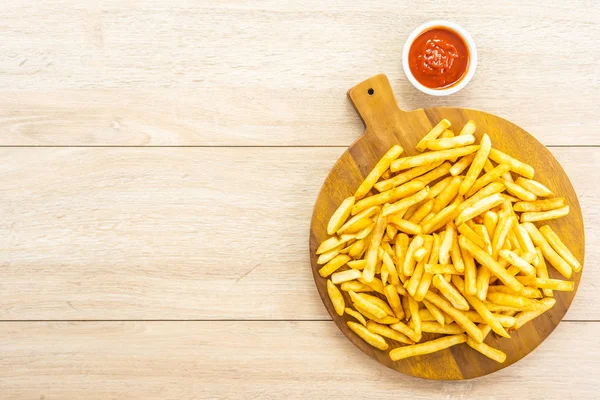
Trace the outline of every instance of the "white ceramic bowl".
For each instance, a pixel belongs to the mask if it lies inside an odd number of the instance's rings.
[[[477,50],[473,39],[467,31],[457,24],[447,21],[439,20],[435,20],[426,23],[420,26],[411,33],[406,42],[403,48],[402,60],[404,72],[407,78],[415,88],[424,93],[435,96],[446,96],[457,92],[466,86],[474,75],[477,64]],[[408,61],[410,48],[416,38],[422,33],[434,27],[445,27],[458,33],[465,41],[470,54],[468,68],[465,76],[455,85],[440,89],[433,89],[425,86],[418,82],[411,72]]]

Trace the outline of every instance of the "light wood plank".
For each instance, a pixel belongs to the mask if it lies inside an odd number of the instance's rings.
[[[564,323],[532,354],[510,367],[488,376],[468,381],[426,381],[405,376],[374,362],[352,345],[338,330],[331,321],[319,322],[173,322],[1,323],[0,391],[3,399],[132,399],[212,399],[267,398],[271,399],[344,398],[407,398],[422,400],[442,397],[447,399],[483,398],[498,399],[569,399],[576,389],[578,399],[597,399],[598,389],[597,372],[600,367],[600,323]]]
[[[327,173],[344,148],[5,148],[0,150],[0,195],[2,199],[0,234],[1,286],[0,319],[328,319],[313,282],[308,255],[308,239],[310,218],[317,193]],[[595,148],[552,148],[553,152],[566,169],[580,198],[586,227],[587,262],[579,292],[566,319],[600,319],[596,286],[600,273],[593,265],[600,256],[600,199],[597,182],[600,178],[600,160]]]
[[[401,108],[410,109],[431,106],[461,106],[485,110],[511,120],[549,144],[600,144],[596,131],[600,121],[594,105],[600,103],[597,66],[600,62],[600,53],[593,51],[600,32],[600,8],[588,0],[561,2],[511,0],[483,5],[477,0],[455,2],[383,0],[374,5],[367,0],[349,2],[310,0],[299,3],[271,0],[244,2],[229,0],[204,2],[145,0],[132,3],[120,1],[25,1],[1,3],[0,12],[3,56],[0,61],[0,144],[23,145],[190,145],[348,145],[362,130],[362,125],[344,94],[349,88],[380,71],[389,74]],[[466,89],[448,98],[430,98],[413,89],[401,70],[401,48],[410,32],[428,19],[440,18],[457,21],[473,35],[479,50],[479,65],[475,77]]]

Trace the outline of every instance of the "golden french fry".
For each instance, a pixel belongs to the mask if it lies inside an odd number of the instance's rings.
[[[348,321],[347,324],[350,329],[366,342],[372,346],[381,350],[387,350],[389,346],[383,337],[370,331],[364,326],[358,323],[352,321]]]
[[[517,279],[525,285],[537,287],[538,288],[555,290],[556,291],[574,291],[574,282],[547,278],[546,279],[534,277],[524,277],[518,276]]]
[[[498,322],[502,327],[509,328],[514,325],[516,321],[514,317],[506,315],[496,313],[492,313],[492,315]],[[472,321],[475,323],[487,323],[485,319],[476,311],[464,311],[465,315]]]
[[[408,303],[411,314],[411,323],[413,328],[417,335],[421,335],[422,331],[421,327],[421,323],[419,310],[419,306],[412,296],[408,296]]]
[[[384,293],[387,299],[391,309],[393,310],[396,317],[400,320],[404,318],[405,314],[401,304],[401,301],[395,286],[391,285],[387,285],[384,289]]]
[[[489,158],[499,164],[506,164],[510,165],[512,171],[524,177],[529,179],[533,179],[534,174],[534,170],[531,166],[520,161],[496,149],[492,149],[489,153]]]
[[[369,331],[376,334],[383,336],[401,343],[408,344],[413,344],[415,343],[403,334],[387,326],[379,324],[373,321],[368,321],[366,326]]]
[[[404,294],[398,293],[402,295],[401,300],[402,305],[405,313],[405,319],[408,321],[411,317],[411,311],[409,306],[408,295],[408,291],[407,293],[405,289]],[[397,289],[400,287],[399,285]],[[401,288],[404,289],[403,287]]]
[[[500,350],[494,348],[484,343],[478,343],[469,337],[467,339],[467,343],[470,347],[484,355],[489,358],[499,363],[504,363],[506,360],[506,354]]]
[[[547,298],[542,299],[538,302],[542,305],[540,308],[535,310],[525,311],[519,313],[515,316],[516,320],[515,324],[512,328],[512,330],[518,329],[526,323],[552,308],[557,301],[553,298]]]
[[[455,137],[455,136],[454,132],[449,129],[447,129],[438,137],[443,138],[451,138]]]
[[[478,191],[492,182],[498,180],[501,176],[509,171],[510,167],[508,164],[501,164],[487,172],[476,180],[473,185],[465,194],[466,198],[471,196]]]
[[[433,315],[429,310],[425,308],[426,309],[421,309],[419,310],[420,316],[422,322],[436,321],[436,319]]]
[[[382,282],[384,286],[387,285],[389,274],[386,266],[384,265],[381,266],[380,274]]]
[[[527,179],[522,177],[518,177],[515,183],[532,193],[539,197],[547,197],[555,195],[550,189],[538,182],[534,180]]]
[[[455,235],[454,224],[447,224],[446,230],[443,234],[439,252],[439,260],[441,264],[448,264],[450,261],[450,256]]]
[[[465,292],[466,295],[477,296],[477,287],[476,283],[477,275],[477,271],[474,260],[472,256],[469,252],[462,248],[461,247],[461,251],[465,266],[464,276]]]
[[[422,233],[431,233],[435,231],[443,226],[452,219],[456,213],[458,208],[458,204],[452,203],[446,207],[434,216],[431,220],[426,223],[423,223],[422,228]]]
[[[377,318],[384,318],[388,313],[384,310],[373,303],[365,299],[355,292],[353,291],[348,291],[349,294],[356,307],[363,309]],[[362,294],[364,293],[359,293]]]
[[[460,334],[466,331],[456,323],[448,324],[441,325],[440,323],[432,321],[426,321],[421,323],[422,332],[434,333],[443,334]]]
[[[430,221],[435,217],[435,215],[434,213],[430,213],[421,221],[420,226],[422,227]]]
[[[433,274],[424,271],[421,278],[419,285],[413,297],[417,301],[423,301],[426,294],[430,287],[433,276]],[[433,241],[429,258],[428,263],[437,263],[439,259],[439,255],[441,240],[440,236],[434,233],[433,236]]]
[[[535,288],[526,286],[522,290],[520,293],[515,293],[509,288],[505,286],[489,286],[488,291],[491,292],[499,292],[511,294],[519,294],[525,297],[534,299],[538,299],[543,297],[539,290]],[[524,284],[526,283],[521,280],[522,277],[517,277],[518,280]]]
[[[413,223],[418,224],[430,213],[433,207],[434,201],[434,199],[429,199],[419,206],[412,215],[408,219],[408,221]]]
[[[552,230],[550,226],[546,225],[540,228],[539,231],[554,250],[572,267],[575,272],[579,272],[582,268],[581,264],[561,240],[556,233]]]
[[[488,158],[484,164],[484,170],[486,173],[489,172],[494,169],[494,165],[493,164]]]
[[[422,261],[426,254],[426,250],[424,248],[420,248],[415,251],[414,256],[415,260],[418,262]]]
[[[366,262],[365,267],[362,273],[364,278],[367,282],[371,282],[373,280],[375,273],[375,267],[379,259],[379,251],[380,245],[383,235],[385,231],[386,223],[386,218],[379,214],[376,224],[371,237],[371,241],[365,256]]]
[[[387,236],[389,240],[393,240],[398,231],[397,228],[394,227],[390,225],[389,224],[386,228],[386,236]]]
[[[383,253],[381,257],[383,264],[386,268],[389,274],[389,278],[392,285],[396,285],[400,284],[400,282],[398,274],[397,269],[392,259],[389,254],[385,251],[383,251]]]
[[[476,125],[474,121],[473,120],[469,120],[463,127],[459,134],[460,136],[465,135],[474,134],[476,129]]]
[[[335,284],[341,284],[341,283],[354,280],[362,276],[362,275],[361,271],[354,269],[350,269],[341,272],[337,272],[332,274],[331,277],[331,281]]]
[[[469,168],[465,177],[460,186],[459,192],[461,195],[465,195],[474,183],[481,172],[487,159],[490,152],[491,146],[491,141],[488,135],[484,134],[481,139],[480,146],[474,159]]]
[[[520,269],[519,270],[527,275],[534,276],[536,273],[536,269],[530,264],[512,251],[508,250],[500,250],[499,254],[503,259],[507,260],[511,264]]]
[[[504,183],[508,192],[512,195],[523,201],[535,201],[538,197],[533,194],[515,183],[511,182],[505,180]]]
[[[458,209],[459,214],[465,209],[472,206],[480,200],[493,194],[500,193],[505,190],[505,185],[500,182],[493,182],[488,185],[467,199],[462,203],[460,205]]]
[[[483,266],[479,268],[476,278],[476,295],[479,300],[482,301],[486,300],[489,285],[491,276],[491,271],[487,268]]]
[[[381,280],[375,277],[373,281],[369,282],[365,281],[362,277],[357,280],[373,289],[373,291],[378,292],[376,293],[384,294],[384,286]]]
[[[434,151],[452,149],[466,146],[474,143],[476,138],[472,135],[464,135],[462,136],[458,136],[447,138],[443,138],[432,140],[427,142],[427,148]]]
[[[399,322],[398,318],[387,315],[386,316],[382,318],[378,318],[367,311],[366,310],[355,303],[353,303],[353,304],[357,311],[361,313],[366,319],[375,321],[376,322],[380,324],[390,325]]]
[[[413,274],[415,265],[414,252],[419,248],[423,246],[424,242],[424,238],[421,236],[416,236],[412,241],[408,247],[403,265],[402,271],[405,276],[410,276]]]
[[[362,211],[354,216],[338,229],[337,233],[340,234],[357,232],[365,228],[370,225],[364,225],[364,222],[360,222],[363,220],[370,220],[371,217],[375,215],[381,211],[381,207],[377,206],[372,206]]]
[[[364,198],[355,203],[352,209],[352,215],[355,215],[373,206],[380,206],[386,203],[392,203],[405,197],[412,195],[426,187],[424,183],[418,180],[409,182],[390,190]]]
[[[499,218],[498,214],[497,213],[492,211],[489,211],[484,214],[484,225],[487,231],[490,238],[494,238],[495,229],[497,225]]]
[[[433,237],[428,235],[429,236],[424,236],[424,242],[423,246],[415,252],[415,259],[417,259],[416,255],[420,250],[424,250],[423,256],[418,262],[416,266],[410,279],[405,282],[404,286],[405,288],[411,296],[415,295],[420,283],[424,271],[424,267],[429,258],[430,253],[432,249],[433,243]]]
[[[460,185],[462,181],[462,177],[458,176],[452,178],[448,184],[435,199],[432,211],[435,213],[439,212],[444,208],[457,196]]]
[[[460,275],[464,274],[458,271],[457,271],[453,264],[426,264],[425,267],[425,271],[433,275],[438,274],[454,274]]]
[[[427,186],[415,194],[411,196],[402,199],[392,204],[388,207],[382,211],[383,216],[389,216],[418,203],[425,199],[427,196],[429,191],[429,187]]]
[[[398,233],[395,239],[395,264],[397,265],[399,274],[403,272],[401,268],[404,264],[405,256],[408,248],[409,242],[409,236],[405,233]]]
[[[362,292],[370,292],[374,290],[370,287],[358,281],[346,281],[348,282],[343,282],[341,285],[341,289],[344,291],[353,291],[357,293]]]
[[[396,227],[399,231],[410,234],[415,235],[419,235],[422,231],[422,227],[419,225],[409,221],[405,220],[394,215],[388,216],[388,223]]]
[[[566,199],[563,197],[557,197],[555,198],[532,201],[521,201],[514,204],[514,210],[520,212],[533,212],[548,211],[558,209],[563,207],[567,205]]]
[[[526,297],[507,293],[497,292],[488,292],[487,300],[494,304],[511,307],[518,308],[534,308],[536,304],[536,300],[530,299]]]
[[[456,224],[460,225],[493,208],[503,203],[504,201],[503,197],[499,194],[494,194],[480,200],[471,206],[464,209],[459,215],[456,220]]]
[[[513,232],[523,252],[523,258],[529,262],[533,262],[536,258],[536,251],[532,241],[528,234],[526,229],[518,224],[513,225]]]
[[[455,235],[452,242],[451,253],[451,257],[454,267],[459,274],[464,274],[465,266],[461,253],[460,247],[458,243],[458,237]]]
[[[358,296],[363,299],[369,302],[379,308],[383,310],[387,313],[387,315],[393,316],[395,315],[393,311],[390,307],[385,301],[378,297],[369,294],[363,293],[359,293]],[[384,291],[385,293],[385,288]]]
[[[334,213],[330,219],[328,224],[327,231],[328,235],[332,235],[345,223],[349,216],[355,201],[354,196],[350,196],[343,201],[338,208]]]
[[[435,202],[435,198],[438,196],[446,189],[453,179],[453,177],[449,176],[439,181],[431,187],[428,196],[429,199],[434,199],[434,204]]]
[[[373,186],[385,171],[390,167],[391,163],[395,160],[401,155],[403,151],[402,147],[398,145],[393,145],[377,163],[361,184],[357,190],[354,196],[357,199],[361,199],[370,191]]]
[[[366,321],[363,315],[359,312],[352,309],[348,307],[346,307],[344,311],[345,311],[345,313],[351,316],[361,323],[364,326],[366,326]]]
[[[320,254],[328,252],[344,244],[353,239],[355,239],[355,235],[341,235],[340,238],[333,236],[323,241],[316,250],[316,254]]]
[[[405,157],[395,160],[392,164],[390,168],[392,172],[437,162],[442,160],[446,160],[463,156],[476,152],[481,147],[478,145],[470,145],[464,147],[453,149],[443,150],[430,152],[415,156]]]
[[[436,306],[430,302],[426,300],[423,300],[423,303],[426,308],[426,310],[420,310],[423,311],[427,311],[431,314],[434,319],[433,320],[437,321],[441,326],[445,325],[445,320],[444,313]],[[424,321],[423,315],[421,312],[421,321]]]
[[[471,309],[466,299],[449,283],[439,274],[436,274],[433,278],[433,284],[440,292],[456,309],[465,311]]]
[[[481,236],[465,223],[464,223],[457,226],[458,231],[462,234],[468,238],[473,242],[480,247],[484,249],[486,248],[487,244],[482,236]]]
[[[345,302],[340,290],[336,287],[332,281],[328,279],[327,282],[327,289],[328,295],[336,313],[340,316],[344,315]]]
[[[467,300],[475,310],[481,317],[485,323],[489,325],[491,329],[499,335],[503,337],[509,338],[510,336],[506,331],[502,325],[499,320],[496,319],[492,313],[484,303],[474,296],[467,295],[464,291],[464,281],[458,276],[453,276],[452,280],[455,285],[459,291],[464,294]],[[467,318],[469,318],[466,314],[462,314]],[[482,336],[483,338],[483,331]]]
[[[344,245],[345,244],[342,244],[327,252],[320,254],[317,260],[317,264],[322,265],[327,263],[337,256],[338,255],[339,255]]]
[[[492,245],[490,237],[486,228],[482,225],[476,224],[472,224],[472,228],[477,234],[479,236],[483,238],[485,244],[483,248],[486,252],[491,255],[492,253]]]
[[[350,256],[344,254],[340,254],[327,263],[323,267],[319,269],[319,273],[323,278],[327,277],[351,260]]]
[[[360,239],[355,242],[350,248],[348,254],[355,259],[359,258],[363,255],[366,250],[367,246],[367,240],[365,239]]]
[[[514,216],[501,217],[496,228],[494,236],[492,242],[492,257],[497,261],[500,250],[504,247],[504,244],[513,225],[517,223]]]
[[[374,185],[375,189],[381,192],[386,191],[405,183],[410,181],[438,167],[442,164],[442,161],[438,161],[440,162],[425,165],[418,167],[413,168],[395,176],[385,180],[379,182]]]
[[[570,278],[572,274],[572,267],[557,253],[554,250],[535,226],[531,222],[527,222],[522,225],[527,231],[534,244],[541,249],[543,255],[553,267],[566,278]]]
[[[421,339],[421,334],[417,334],[414,330],[405,324],[401,322],[396,322],[398,323],[391,324],[390,327],[395,330],[403,334],[413,341],[418,343]]]
[[[536,261],[538,262],[535,264],[536,268],[537,276],[542,279],[548,279],[549,276],[546,264],[541,250],[539,247],[535,247],[537,256]],[[541,289],[545,297],[553,297],[553,291],[550,289]]]
[[[447,160],[440,165],[434,169],[414,180],[421,182],[425,185],[427,185],[436,180],[444,176],[449,174],[449,172],[451,165]]]
[[[364,260],[352,260],[347,262],[347,264],[350,268],[358,270],[363,270],[365,266],[366,262],[366,260],[362,259]]]
[[[521,214],[521,222],[529,222],[542,221],[561,218],[562,217],[568,215],[570,210],[568,204],[567,206],[557,209],[549,211],[537,212],[525,212]]]
[[[394,361],[419,355],[431,353],[445,349],[461,343],[465,343],[467,339],[467,336],[463,334],[458,334],[444,337],[420,344],[413,345],[396,348],[390,351],[389,354],[390,358]]]
[[[488,301],[484,301],[483,303],[488,310],[494,313],[499,313],[514,312],[516,313],[520,311],[530,310],[527,308],[518,308],[495,304]]]
[[[416,149],[421,152],[425,150],[429,141],[437,139],[443,132],[451,126],[450,122],[446,119],[442,119],[439,123],[432,128],[419,142],[416,146]]]
[[[468,167],[469,167],[475,157],[476,153],[462,157],[460,161],[459,161],[452,166],[449,171],[452,176],[457,176],[462,172]]]
[[[490,270],[490,272],[496,276],[507,286],[517,293],[521,291],[523,285],[511,275],[488,254],[464,236],[460,235],[459,242],[460,246],[469,252],[481,265]]]

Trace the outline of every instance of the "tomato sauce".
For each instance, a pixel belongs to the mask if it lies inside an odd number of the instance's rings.
[[[420,34],[413,42],[409,50],[409,66],[412,74],[419,83],[429,88],[440,89],[452,86],[461,80],[465,75],[469,65],[469,50],[463,38],[455,31],[442,27],[435,27]]]

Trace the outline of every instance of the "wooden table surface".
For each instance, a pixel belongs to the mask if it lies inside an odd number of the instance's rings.
[[[600,82],[600,8],[593,0],[569,1],[321,1],[204,1],[166,0],[112,1],[21,1],[0,4],[0,321],[0,399],[323,399],[327,398],[470,399],[597,399],[600,388],[600,307],[598,260],[600,256]],[[580,199],[586,225],[587,261],[579,292],[563,323],[537,350],[511,367],[486,377],[463,382],[430,382],[401,375],[367,358],[338,331],[326,312],[314,286],[307,250],[310,215],[320,186],[333,163],[364,129],[346,96],[347,89],[380,71],[388,74],[402,109],[449,105],[481,109],[508,118],[546,143],[568,173]],[[401,70],[401,48],[410,31],[432,18],[450,19],[464,26],[478,43],[479,63],[475,77],[463,91],[447,98],[425,97],[410,86]]]

